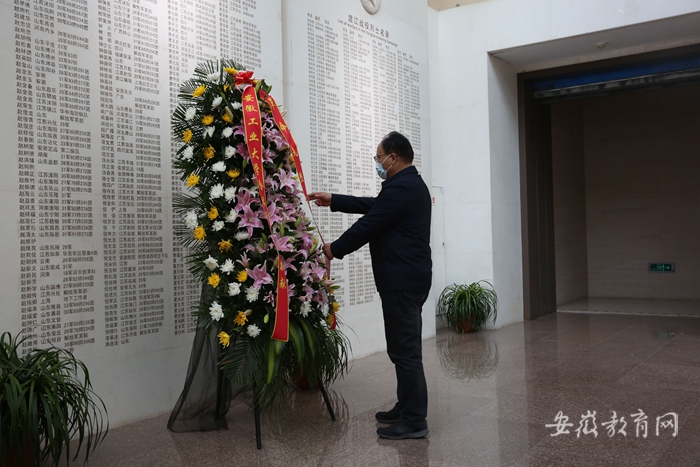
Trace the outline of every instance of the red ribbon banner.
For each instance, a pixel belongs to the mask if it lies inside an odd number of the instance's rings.
[[[255,87],[251,85],[246,87],[242,96],[242,109],[246,141],[261,201],[271,233],[273,225],[270,221],[267,205],[264,171],[262,161],[263,152],[261,118]],[[289,303],[288,284],[281,256],[278,252],[277,264],[278,272],[276,310],[272,339],[287,342],[289,335]]]
[[[292,161],[297,172],[302,189],[308,203],[308,194],[301,165],[301,161],[298,154],[297,146],[285,121],[274,99],[262,89],[260,92],[261,99],[270,106],[275,123],[288,143],[292,152]]]
[[[286,140],[290,147],[292,153],[291,160],[298,175],[301,186],[311,212],[311,206],[303,172],[297,146],[285,121],[273,97],[261,89],[260,94],[261,99],[269,105],[276,125]],[[326,278],[330,280],[330,260],[326,268]],[[324,245],[325,243],[320,229],[316,229]],[[334,329],[335,325],[330,329]]]

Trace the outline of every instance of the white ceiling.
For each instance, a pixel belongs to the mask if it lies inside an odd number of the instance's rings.
[[[476,3],[485,0],[427,0],[428,6],[438,11],[444,10],[473,3]]]
[[[510,64],[520,71],[529,71],[592,61],[700,43],[700,12],[607,30],[509,49],[489,52],[493,55]],[[603,49],[597,46],[602,43],[607,43]]]

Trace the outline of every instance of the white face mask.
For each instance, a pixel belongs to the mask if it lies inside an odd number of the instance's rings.
[[[385,169],[383,168],[383,164],[386,159],[388,158],[388,154],[380,164],[380,162],[376,162],[376,170],[378,175],[382,180],[386,180],[388,175],[388,170],[393,166],[395,162],[391,164],[390,168]]]

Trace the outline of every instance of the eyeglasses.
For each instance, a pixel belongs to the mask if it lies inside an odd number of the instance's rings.
[[[373,157],[373,160],[374,158],[375,162],[379,162],[379,157],[385,156],[389,157],[388,156],[394,153],[388,153],[386,154],[378,154]],[[386,160],[386,159],[387,158],[383,159]]]

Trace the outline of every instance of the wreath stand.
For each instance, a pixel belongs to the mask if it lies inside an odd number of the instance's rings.
[[[221,413],[220,408],[221,407],[220,403],[224,387],[225,377],[222,370],[219,370],[218,375],[217,389],[216,420],[226,415]],[[258,450],[262,449],[261,435],[260,412],[258,404],[254,402],[254,413],[255,427],[256,445]],[[333,410],[326,390],[321,378],[318,378],[318,386],[330,415],[332,421],[335,422],[336,418]],[[255,396],[257,391],[255,383],[253,386],[254,400],[258,399]]]

